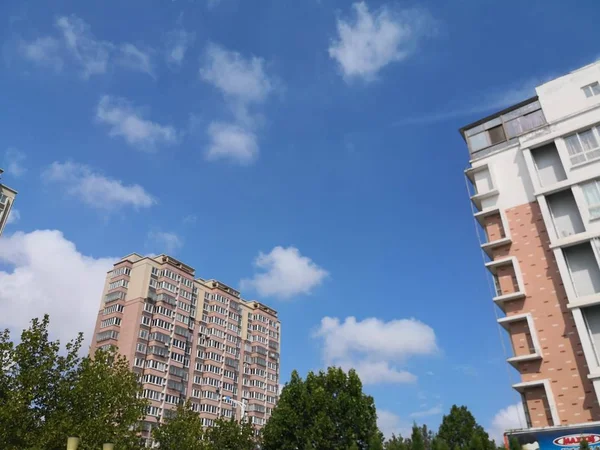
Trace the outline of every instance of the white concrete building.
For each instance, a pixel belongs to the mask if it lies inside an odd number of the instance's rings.
[[[465,172],[473,187],[472,198],[475,216],[482,228],[481,243],[495,286],[494,300],[504,315],[497,320],[509,333],[513,349],[507,360],[520,372],[521,380],[513,386],[522,396],[529,428],[600,421],[600,227],[600,61],[536,87],[536,96],[460,129],[469,147],[471,165]]]
[[[8,220],[17,192],[9,187],[4,185],[0,181],[0,237],[2,234],[5,226]],[[0,169],[0,175],[4,172]]]

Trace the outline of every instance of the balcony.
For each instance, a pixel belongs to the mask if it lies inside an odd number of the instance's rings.
[[[557,425],[561,424],[550,384],[550,380],[546,379],[518,383],[511,386],[522,395],[528,421],[527,427],[544,427]]]
[[[503,217],[499,209],[495,208],[493,209],[475,214],[476,218],[483,228],[486,235],[487,241],[481,245],[482,250],[487,254],[490,259],[494,259],[494,250],[501,248],[512,243],[511,239],[506,233],[506,229]]]
[[[470,168],[465,171],[465,174],[473,186],[475,193],[471,196],[471,200],[478,210],[482,210],[494,207],[496,206],[498,191],[495,186],[492,175],[487,165],[484,165],[476,167]]]
[[[576,202],[571,189],[567,189],[547,196],[546,198],[552,219],[556,238],[558,240],[567,239],[585,231],[585,228]]]
[[[531,152],[538,178],[541,188],[547,188],[567,179],[565,171],[554,142],[532,150]]]
[[[517,315],[509,316],[498,319],[498,323],[506,329],[510,336],[514,355],[506,360],[517,369],[520,363],[535,361],[543,359],[535,330],[532,318],[530,314],[519,314]]]
[[[526,295],[515,265],[518,264],[514,256],[502,259],[488,262],[486,266],[491,273],[494,281],[496,295],[493,300],[503,312],[506,312],[506,303],[511,301],[524,299]]]
[[[586,297],[595,296],[600,293],[600,267],[598,261],[599,242],[596,238],[594,240],[571,246],[563,249],[563,253],[567,264],[574,294],[578,301],[585,301]]]

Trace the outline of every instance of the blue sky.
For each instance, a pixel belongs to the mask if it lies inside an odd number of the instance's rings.
[[[20,191],[13,219],[0,243],[0,303],[7,312],[0,324],[18,330],[32,317],[53,308],[57,335],[64,338],[81,329],[89,334],[99,299],[103,273],[114,259],[129,253],[169,253],[194,266],[201,277],[217,278],[278,309],[282,323],[282,381],[295,367],[303,374],[331,362],[359,368],[380,412],[381,427],[387,432],[403,430],[414,420],[435,426],[453,403],[466,404],[492,433],[506,423],[514,424],[517,398],[509,386],[517,377],[506,368],[462,173],[469,156],[457,128],[534,94],[535,85],[599,58],[596,1],[505,1],[473,0],[408,2],[319,0],[252,2],[239,0],[87,1],[42,2],[7,0],[0,5],[2,42],[0,164],[5,170],[4,182]]]

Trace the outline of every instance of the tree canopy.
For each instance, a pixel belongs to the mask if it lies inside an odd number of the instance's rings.
[[[482,450],[495,450],[496,446],[487,433],[476,421],[474,417],[466,406],[461,406],[453,405],[449,414],[444,416],[438,431],[437,437],[442,440],[448,445],[450,449],[471,449],[475,446]]]
[[[191,404],[188,402],[178,406],[175,416],[160,426],[154,429],[153,434],[156,443],[164,450],[255,450],[257,443],[253,427],[247,422],[239,423],[232,419],[228,420],[223,418],[217,419],[212,427],[204,429],[199,415],[191,409]]]
[[[327,372],[321,371],[316,374],[310,371],[304,381],[295,370],[282,392],[278,403],[262,432],[264,450],[285,450],[308,449],[331,450],[355,448],[362,450],[382,444],[382,437],[376,425],[377,416],[373,398],[363,393],[361,380],[353,369],[346,373],[341,368],[329,368]]]
[[[64,449],[68,435],[81,437],[80,450],[101,448],[103,443],[113,442],[121,449],[139,448],[137,425],[144,414],[146,401],[138,396],[140,388],[135,375],[130,371],[127,361],[113,352],[98,351],[93,358],[79,356],[82,340],[81,334],[62,349],[59,341],[50,341],[48,331],[49,319],[47,315],[41,320],[33,319],[30,328],[22,332],[19,344],[12,343],[8,329],[0,335],[0,448],[10,450]]]

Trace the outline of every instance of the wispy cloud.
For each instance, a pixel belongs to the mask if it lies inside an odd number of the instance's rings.
[[[124,43],[119,48],[120,55],[118,60],[121,65],[131,70],[141,72],[147,74],[155,79],[155,72],[154,65],[152,61],[152,50],[143,50],[131,43]]]
[[[12,208],[11,209],[6,224],[8,225],[15,224],[19,221],[21,217],[20,212],[19,210]]]
[[[477,369],[473,366],[469,364],[461,364],[460,365],[456,365],[453,369],[463,374],[464,375],[474,377],[479,375],[479,373]]]
[[[4,158],[5,162],[6,172],[11,175],[17,177],[22,176],[27,170],[24,164],[26,157],[24,153],[14,148],[8,148],[5,153],[5,157]]]
[[[450,106],[428,114],[414,116],[402,118],[393,123],[397,126],[427,124],[440,122],[444,121],[477,114],[492,113],[503,109],[523,101],[535,95],[535,88],[557,76],[553,74],[549,74],[544,76],[529,78],[508,86],[477,95],[463,104],[455,107]]]
[[[56,34],[37,38],[29,42],[21,40],[19,44],[19,50],[23,58],[37,65],[51,68],[57,72],[68,66],[73,65],[84,79],[107,73],[113,63],[124,68],[145,73],[153,77],[155,76],[152,58],[153,51],[149,49],[143,50],[131,43],[117,43],[96,38],[92,32],[89,24],[75,15],[57,17],[55,21]]]
[[[56,162],[52,163],[43,173],[43,179],[48,182],[60,184],[65,187],[68,194],[78,198],[85,204],[97,209],[109,212],[125,207],[132,207],[136,209],[152,207],[156,201],[144,188],[136,184],[132,185],[125,185],[122,181],[110,178],[96,172],[88,166],[68,161],[64,163]]]
[[[422,38],[435,32],[435,23],[427,12],[413,9],[395,10],[384,5],[378,11],[370,12],[365,2],[356,2],[352,6],[356,16],[354,20],[350,19],[338,18],[337,27],[338,36],[331,44],[328,49],[330,57],[337,62],[346,81],[357,78],[369,81],[374,80],[381,69],[392,63],[404,60],[414,53],[418,43]]]
[[[256,132],[258,127],[257,114],[251,110],[265,101],[274,88],[272,79],[266,73],[264,60],[255,56],[245,57],[236,52],[227,50],[220,46],[211,43],[206,50],[204,63],[200,70],[200,77],[206,82],[212,85],[221,92],[228,107],[233,115],[233,121],[213,121],[207,128],[209,143],[206,155],[208,159],[226,159],[241,164],[247,164],[255,160],[259,152],[258,138]]]
[[[137,148],[144,150],[154,150],[160,145],[171,145],[176,144],[179,140],[179,134],[173,126],[167,125],[162,125],[142,117],[141,111],[137,109],[126,99],[118,97],[105,96],[100,99],[96,112],[96,117],[99,122],[109,126],[109,135],[113,137],[117,136],[124,138],[127,143]]]
[[[37,65],[50,68],[57,72],[61,71],[64,65],[63,59],[61,55],[61,42],[57,39],[47,36],[49,37],[41,37],[29,42],[23,41],[19,41],[19,51],[23,57]]]
[[[152,247],[157,249],[160,253],[164,253],[173,254],[183,246],[183,241],[175,232],[150,231],[147,236],[149,242]]]
[[[194,43],[196,36],[194,32],[189,32],[181,27],[168,33],[166,40],[166,60],[169,67],[174,68],[178,68],[182,65],[189,47]]]
[[[443,410],[442,405],[440,404],[431,408],[411,413],[410,416],[414,418],[420,418],[439,415],[442,414]]]
[[[83,20],[74,15],[59,17],[56,21],[56,25],[62,34],[65,44],[70,53],[77,61],[81,67],[83,77],[87,78],[92,75],[102,74],[107,71],[108,63],[113,46],[110,42],[98,40],[92,35],[90,26]]]

